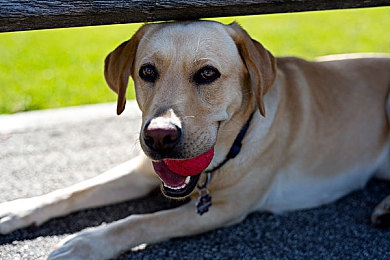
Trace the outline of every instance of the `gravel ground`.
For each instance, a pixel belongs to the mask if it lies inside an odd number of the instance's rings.
[[[124,252],[118,259],[371,259],[390,259],[390,230],[373,228],[369,221],[370,213],[375,206],[390,190],[390,183],[376,180],[372,180],[364,190],[357,191],[338,201],[315,209],[292,212],[280,216],[266,213],[255,213],[248,216],[242,223],[192,237],[174,239],[135,251]],[[136,139],[139,125],[139,113],[134,102],[129,102],[126,114],[116,118],[114,104],[107,104],[83,107],[24,113],[10,116],[0,116],[0,202],[18,198],[39,195],[89,178],[122,162],[139,152]],[[0,260],[28,259],[44,259],[52,247],[64,237],[87,227],[95,226],[113,221],[135,213],[149,212],[177,205],[164,197],[157,191],[146,198],[110,206],[78,212],[65,217],[54,219],[38,227],[22,229],[5,236],[0,235]]]

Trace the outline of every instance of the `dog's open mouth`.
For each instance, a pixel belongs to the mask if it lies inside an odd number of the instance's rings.
[[[153,161],[153,166],[157,174],[163,182],[162,189],[165,195],[171,197],[184,197],[190,194],[194,189],[199,179],[200,175],[207,167],[210,163],[214,155],[214,150],[213,148],[208,151],[198,156],[192,158],[186,159],[166,159],[159,161]]]
[[[154,161],[153,164],[155,171],[162,181],[163,185],[162,186],[162,190],[166,196],[171,197],[184,197],[190,194],[194,189],[198,181],[200,174],[192,176],[184,176],[177,174],[173,172],[169,169],[164,161]]]

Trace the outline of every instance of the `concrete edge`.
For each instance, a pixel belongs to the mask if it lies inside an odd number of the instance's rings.
[[[23,112],[10,115],[0,115],[0,134],[15,133],[19,133],[29,131],[33,131],[50,128],[62,124],[73,124],[84,123],[90,121],[108,119],[118,117],[116,114],[116,103],[100,103],[102,104],[86,105],[62,108],[42,110]],[[135,100],[133,100],[126,103],[126,110],[119,117],[134,118],[138,118],[142,115]]]

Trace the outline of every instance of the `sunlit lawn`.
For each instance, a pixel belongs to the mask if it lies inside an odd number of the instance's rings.
[[[133,24],[63,29],[8,33],[0,34],[0,113],[12,113],[21,111],[113,101],[117,98],[106,86],[103,76],[103,62],[106,55],[118,45],[129,38],[141,24]],[[338,53],[359,52],[385,52],[390,53],[390,39],[388,31],[390,27],[390,7],[378,8],[286,14],[224,18],[218,20],[228,23],[236,20],[256,39],[260,41],[275,55],[296,55],[307,58],[323,55]],[[133,92],[130,91],[128,98],[133,98]]]

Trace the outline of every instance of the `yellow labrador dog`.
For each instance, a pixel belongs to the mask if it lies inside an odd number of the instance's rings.
[[[206,21],[146,24],[128,41],[123,43],[107,56],[105,67],[105,76],[110,88],[118,94],[117,114],[125,109],[125,98],[129,75],[134,79],[137,101],[142,113],[142,124],[140,132],[140,143],[145,154],[90,180],[42,196],[5,203],[0,206],[0,232],[4,234],[34,223],[38,225],[51,218],[78,210],[136,198],[147,194],[159,185],[167,196],[176,198],[191,197],[191,201],[177,208],[144,215],[135,215],[107,225],[83,231],[64,240],[50,255],[49,259],[106,259],[143,243],[153,243],[175,237],[192,235],[239,222],[253,211],[280,212],[318,206],[333,201],[354,190],[363,187],[372,176],[390,180],[390,58],[342,56],[311,62],[296,58],[274,58],[261,44],[254,40],[236,23],[228,25]],[[390,214],[390,195],[373,211],[372,220],[376,224]]]

